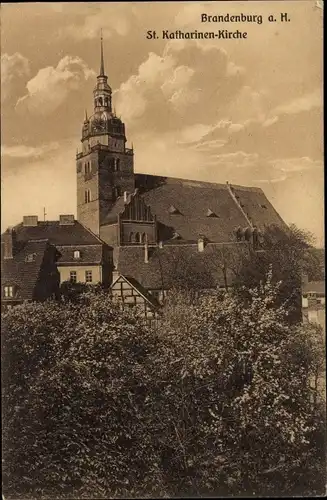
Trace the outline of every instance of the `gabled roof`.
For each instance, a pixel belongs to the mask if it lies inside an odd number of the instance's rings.
[[[127,276],[120,274],[113,282],[111,286],[112,287],[121,279],[122,279],[130,284],[137,292],[140,295],[153,307],[156,308],[160,307],[160,306],[157,300],[134,278],[130,276]]]
[[[48,240],[41,240],[39,241],[29,241],[16,253],[12,259],[2,259],[1,265],[2,278],[1,276],[2,286],[15,286],[17,293],[14,298],[21,300],[32,300],[34,291],[45,254],[49,247],[49,243]],[[27,256],[34,254],[34,258],[32,261],[28,262]]]
[[[232,195],[230,190],[231,186],[219,184],[173,178],[164,178],[156,176],[147,176],[135,174],[136,185],[146,204],[150,206],[153,214],[157,217],[157,221],[177,231],[184,241],[197,241],[199,234],[203,234],[210,242],[226,242],[235,240],[234,232],[237,227],[246,228],[249,224],[249,219],[259,230],[269,225],[287,226],[272,206],[260,188],[232,186],[235,199]],[[178,213],[170,213],[170,206],[178,208]],[[213,214],[217,217],[208,216],[208,206]]]
[[[18,242],[33,240],[48,239],[51,244],[64,246],[67,245],[103,245],[103,242],[95,235],[79,222],[75,220],[73,224],[66,225],[64,224],[60,224],[59,221],[39,221],[36,226],[25,226],[21,223],[12,228],[15,230]]]

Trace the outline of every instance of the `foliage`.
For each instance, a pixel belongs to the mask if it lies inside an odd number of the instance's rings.
[[[248,255],[244,255],[243,262],[239,272],[236,277],[234,283],[235,290],[246,298],[251,299],[247,290],[260,285],[264,281],[266,276],[271,268],[273,272],[273,279],[274,283],[281,282],[278,293],[276,305],[280,305],[286,302],[289,310],[289,323],[299,323],[302,319],[301,312],[301,286],[303,275],[308,275],[317,277],[321,271],[319,259],[312,246],[313,242],[313,238],[311,234],[298,228],[292,224],[289,229],[285,230],[277,226],[273,226],[267,227],[264,233],[261,251],[252,253]]]
[[[324,413],[317,403],[313,408],[308,379],[316,361],[309,342],[304,342],[305,332],[298,328],[288,326],[288,311],[284,306],[276,307],[279,289],[273,285],[271,273],[266,283],[250,292],[251,300],[246,308],[240,297],[221,294],[215,297],[202,297],[196,304],[191,297],[187,302],[184,295],[176,292],[166,305],[165,317],[162,323],[157,353],[158,373],[163,382],[155,406],[159,415],[166,415],[161,421],[162,446],[166,451],[166,460],[163,465],[166,480],[170,479],[170,495],[182,494],[191,495],[306,495],[322,494],[324,487]]]
[[[317,368],[316,353],[321,348],[317,337],[306,338],[306,330],[288,325],[288,308],[277,305],[279,290],[269,273],[267,280],[251,292],[246,304],[241,296],[218,292],[214,295],[195,297],[184,289],[172,291],[165,305],[161,322],[154,332],[146,328],[134,311],[123,312],[104,291],[90,289],[73,300],[22,305],[12,309],[3,315],[3,458],[4,492],[7,498],[89,498],[206,495],[321,495],[324,488],[324,416],[319,399],[313,397],[309,384],[310,378]]]
[[[64,495],[75,498],[108,498],[108,490],[112,496],[139,495],[153,495],[160,486],[160,472],[156,466],[156,446],[147,430],[147,412],[140,412],[148,385],[147,358],[154,347],[150,332],[139,326],[139,320],[112,303],[109,296],[100,291],[95,294],[91,291],[81,296],[79,301],[36,303],[19,306],[3,315],[3,422],[4,494],[10,498],[38,498]]]

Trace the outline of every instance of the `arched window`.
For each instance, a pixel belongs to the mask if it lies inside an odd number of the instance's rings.
[[[141,237],[141,241],[142,243],[146,243],[147,241],[147,237],[146,233],[142,233]]]
[[[131,232],[129,236],[129,241],[132,243],[136,242],[135,241],[135,236],[134,232]]]
[[[136,243],[141,242],[141,236],[139,232],[136,232],[135,235],[135,241],[138,242]]]
[[[99,97],[98,102],[99,102],[99,106],[102,106],[103,104],[103,102],[102,97]]]
[[[86,189],[88,190],[85,190],[85,203],[89,203],[91,200],[91,193],[90,189]]]

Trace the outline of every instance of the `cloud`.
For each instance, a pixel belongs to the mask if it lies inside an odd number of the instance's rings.
[[[91,77],[95,77],[94,71],[88,68],[85,62],[80,58],[67,55],[60,60],[57,67],[50,66],[41,69],[26,85],[28,93],[23,97],[19,98],[16,104],[16,108],[20,111],[27,110],[35,114],[46,115],[56,110],[60,105],[64,103],[70,93],[79,90],[84,82]]]
[[[296,114],[305,111],[309,111],[313,108],[318,107],[322,107],[323,100],[322,93],[321,89],[315,89],[314,91],[303,96],[298,97],[285,104],[277,106],[272,113],[276,115],[285,114]]]
[[[208,49],[188,40],[188,44],[182,43],[167,43],[161,55],[151,52],[148,57],[139,67],[137,73],[129,77],[127,81],[123,83],[115,94],[115,100],[119,114],[126,120],[128,127],[137,130],[155,130],[159,131],[176,130],[201,123],[206,126],[214,124],[223,117],[227,107],[243,86],[244,74],[228,57],[226,52],[217,47]]]
[[[17,52],[12,55],[6,53],[1,55],[1,99],[3,100],[8,98],[11,92],[15,83],[24,76],[28,76],[30,72],[30,64],[28,59],[18,52]]]
[[[303,157],[299,158],[276,159],[269,162],[271,166],[275,169],[285,173],[296,172],[302,172],[310,170],[311,171],[317,169],[323,170],[323,164],[322,160],[314,160],[308,157]]]
[[[77,16],[77,22],[66,27],[60,31],[61,36],[71,37],[77,41],[89,40],[99,38],[101,29],[104,38],[109,38],[114,34],[122,36],[128,35],[131,25],[131,10],[129,5],[127,10],[125,5],[121,5],[115,4],[115,8],[108,10],[108,6],[99,4],[85,4],[82,8],[80,15],[81,23]]]
[[[17,145],[11,146],[1,145],[1,154],[3,157],[7,157],[19,159],[36,159],[42,157],[47,154],[56,150],[59,148],[59,144],[54,142],[54,143],[47,144],[40,146],[35,147],[23,145]]]

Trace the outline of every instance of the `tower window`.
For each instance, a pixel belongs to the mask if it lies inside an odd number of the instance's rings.
[[[85,174],[90,174],[91,172],[91,167],[90,162],[87,162],[85,165]]]
[[[91,200],[91,192],[88,188],[86,191],[85,189],[85,203],[89,203]]]
[[[115,171],[119,171],[120,169],[120,160],[119,158],[115,158],[114,169]]]
[[[77,272],[75,271],[70,271],[70,282],[72,283],[76,283],[77,281]]]
[[[103,104],[102,97],[100,97],[99,100],[99,106],[102,106]]]
[[[91,283],[93,281],[92,276],[92,272],[91,270],[87,270],[86,272],[85,270],[85,282],[87,283]]]

